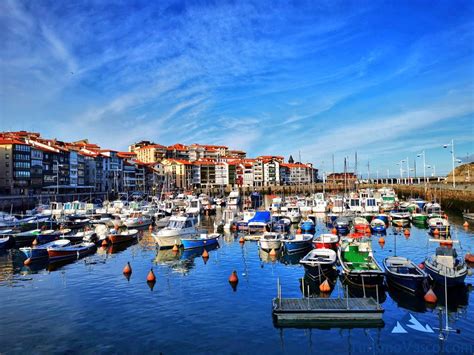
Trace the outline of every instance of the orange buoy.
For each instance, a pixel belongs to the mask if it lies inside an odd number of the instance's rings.
[[[470,263],[474,263],[474,255],[470,253],[467,253],[465,256],[465,261]]]
[[[239,241],[240,244],[244,244],[245,243],[245,239],[242,235],[239,240]]]
[[[276,256],[277,255],[277,251],[276,253],[275,249],[271,249],[271,251],[269,253],[270,256]]]
[[[434,235],[439,235],[439,230],[436,228],[433,232]]]
[[[385,239],[382,237],[380,237],[378,242],[380,242],[378,243],[382,245],[385,244]]]
[[[172,251],[177,252],[179,249],[178,245],[176,244],[175,243],[172,249]]]
[[[108,242],[107,243],[107,239],[104,239],[101,244],[103,246],[107,246]]]
[[[228,280],[229,282],[230,283],[236,285],[238,283],[238,279],[237,272],[234,270],[230,276]]]
[[[296,234],[301,234],[302,232],[301,228],[298,228],[296,232]]]
[[[206,259],[209,258],[209,254],[207,250],[205,248],[202,254],[202,258]]]
[[[466,220],[463,224],[464,229],[465,228],[468,228],[469,226],[469,224]]]
[[[322,283],[320,284],[319,288],[321,292],[329,292],[331,289],[329,282],[328,283],[327,279]]]
[[[426,294],[424,296],[424,300],[429,303],[436,303],[437,301],[437,297],[436,295],[431,288],[430,288]]]
[[[130,264],[128,261],[127,263],[123,269],[123,274],[128,275],[130,275],[132,273],[132,269]]]
[[[32,245],[37,245],[38,243],[37,239],[35,238],[32,243]]]
[[[31,264],[32,262],[31,258],[27,258],[24,262],[24,265],[27,266]]]
[[[371,231],[370,227],[367,227],[365,231],[368,235],[369,233],[370,235]]]
[[[147,282],[154,282],[152,283],[156,282],[156,277],[154,273],[152,268],[151,268],[147,276]]]
[[[337,233],[337,229],[335,228],[334,227],[331,231],[332,234],[336,235]]]
[[[407,227],[404,231],[404,235],[406,236],[410,236],[410,231]]]
[[[423,261],[422,263],[418,264],[418,266],[420,269],[424,269],[425,267],[425,265]]]

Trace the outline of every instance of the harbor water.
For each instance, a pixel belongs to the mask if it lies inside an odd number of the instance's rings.
[[[278,256],[273,258],[259,250],[256,242],[239,243],[239,236],[228,234],[220,240],[220,247],[210,251],[208,260],[201,258],[202,251],[186,251],[158,250],[149,232],[145,231],[136,243],[113,247],[100,247],[95,254],[68,264],[51,267],[43,264],[23,265],[24,257],[16,248],[0,252],[0,353],[10,354],[31,353],[140,353],[147,352],[169,354],[189,353],[198,354],[220,353],[225,354],[303,354],[335,352],[342,353],[474,353],[474,347],[472,323],[474,319],[473,275],[466,278],[466,286],[448,292],[448,325],[455,330],[440,336],[439,328],[445,326],[444,290],[438,292],[438,305],[429,307],[420,296],[415,297],[391,289],[381,292],[380,301],[385,311],[382,325],[371,328],[343,326],[306,328],[279,328],[272,319],[272,299],[276,296],[277,280],[281,283],[283,297],[303,297],[300,286],[304,271],[297,258]],[[434,252],[435,245],[430,245],[427,230],[412,226],[410,237],[390,226],[382,247],[374,236],[372,243],[379,264],[386,257],[396,253],[419,263]],[[454,215],[450,217],[454,237],[461,241],[457,248],[460,255],[474,250],[474,229],[463,227],[461,218]],[[156,283],[150,286],[145,280],[151,267],[155,271]],[[339,281],[329,297],[339,297],[345,292]],[[240,281],[234,290],[228,279],[234,269]],[[128,280],[121,271],[128,261],[134,270]],[[317,222],[316,234],[327,232],[328,228],[322,219]],[[201,226],[211,229],[214,217],[202,217]],[[405,332],[397,333],[400,325]]]

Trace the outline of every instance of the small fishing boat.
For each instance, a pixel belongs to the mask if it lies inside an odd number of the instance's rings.
[[[250,234],[255,233],[262,233],[269,229],[271,220],[270,213],[269,211],[257,211],[254,216],[253,218],[248,221],[248,231]]]
[[[303,234],[313,234],[315,231],[315,225],[314,221],[308,218],[302,222],[301,221],[300,228]]]
[[[365,218],[361,217],[354,217],[353,224],[354,224],[354,228],[356,232],[362,232],[362,233],[366,232],[367,228],[369,228],[369,223]]]
[[[372,232],[377,233],[382,233],[386,232],[386,225],[384,221],[376,218],[372,220],[370,224],[370,229],[371,227]]]
[[[138,237],[138,230],[136,229],[129,229],[122,231],[118,231],[114,229],[113,229],[111,233],[108,236],[108,240],[113,244],[121,243],[131,241]]]
[[[321,282],[327,279],[332,279],[332,277],[336,272],[336,252],[331,249],[316,249],[312,250],[305,256],[300,260],[300,264],[304,266],[306,272],[305,274],[312,280]]]
[[[94,242],[98,240],[97,235],[95,231],[90,230],[88,231],[84,231],[76,232],[75,234],[71,234],[64,237],[69,240],[74,244],[79,243],[80,243],[84,241]]]
[[[48,253],[47,249],[51,247],[65,247],[70,245],[72,243],[66,239],[60,239],[45,244],[39,245],[32,247],[23,247],[19,249],[27,258],[31,262],[39,260],[48,258]]]
[[[256,212],[253,210],[244,210],[242,214],[242,219],[236,222],[237,230],[239,231],[247,231],[248,229],[248,224],[250,220],[254,217]]]
[[[391,211],[390,216],[392,220],[392,224],[397,227],[406,227],[410,226],[410,213],[408,212],[392,212]]]
[[[271,220],[272,230],[273,232],[282,233],[288,233],[290,230],[291,226],[291,222],[288,218],[281,214],[273,214]]]
[[[124,223],[127,228],[142,229],[148,228],[152,223],[152,219],[148,216],[144,215],[143,214],[139,212],[134,212],[136,213],[133,213],[126,219]]]
[[[80,216],[82,217],[75,217],[71,216],[63,223],[65,228],[72,229],[78,229],[83,228],[90,223],[91,219]]]
[[[435,202],[429,202],[431,203],[426,203],[423,209],[424,209],[424,211],[427,215],[428,216],[428,220],[432,218],[438,218],[442,217],[443,213],[442,209],[440,204]]]
[[[435,217],[428,220],[428,224],[430,231],[431,235],[438,235],[444,237],[449,236],[450,232],[450,225],[447,219]]]
[[[312,247],[312,243],[313,235],[311,234],[297,234],[283,237],[282,241],[284,250],[288,253],[297,253]]]
[[[387,214],[383,213],[380,213],[375,215],[375,219],[383,220],[387,227],[389,224],[389,216]]]
[[[351,222],[349,218],[344,216],[341,216],[335,220],[333,224],[336,229],[338,233],[338,234],[345,235],[350,231]]]
[[[208,234],[206,233],[202,233],[204,234],[199,234],[194,236],[183,238],[181,238],[181,241],[182,245],[185,250],[187,249],[200,248],[218,244],[218,240],[221,235],[217,233]]]
[[[29,231],[17,233],[12,234],[11,237],[13,238],[15,246],[19,247],[29,245],[33,244],[32,243],[41,232],[41,230],[39,229],[35,229]]]
[[[273,249],[275,250],[279,250],[280,249],[282,245],[282,241],[283,237],[278,233],[272,232],[265,232],[262,236],[258,241],[259,247],[264,250],[269,251]]]
[[[425,270],[435,282],[450,287],[463,284],[468,272],[468,268],[463,259],[459,257],[455,248],[453,247],[454,243],[458,243],[458,240],[444,239],[430,239],[430,242],[440,243],[440,246],[436,248],[435,255],[427,258],[424,263]]]
[[[94,243],[84,242],[79,244],[61,247],[49,247],[47,250],[50,262],[62,261],[67,260],[73,260],[78,259],[85,256],[93,253],[96,249],[96,245]]]
[[[285,216],[290,219],[291,223],[299,223],[301,219],[301,214],[300,207],[296,205],[288,205],[287,208],[287,212],[285,212]]]
[[[392,284],[404,290],[412,293],[416,293],[419,291],[426,291],[428,283],[428,275],[423,270],[410,260],[404,257],[396,256],[384,258],[383,264],[386,272],[387,281]]]
[[[349,283],[356,286],[369,287],[382,286],[384,281],[384,272],[376,260],[373,255],[370,238],[361,237],[359,238],[349,238],[344,241],[343,242],[338,250],[338,256],[339,262],[342,268],[342,274]]]
[[[71,233],[71,229],[62,229],[58,230],[48,230],[42,231],[37,235],[35,240],[37,244],[44,244],[58,239],[62,237],[62,238]]]
[[[321,234],[321,235],[314,237],[313,242],[314,247],[318,249],[328,249],[337,250],[338,247],[339,237],[338,235],[330,234]]]

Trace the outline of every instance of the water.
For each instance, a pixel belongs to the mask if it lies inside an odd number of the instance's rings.
[[[407,327],[411,314],[424,326],[439,327],[440,312],[445,308],[427,308],[424,301],[388,291],[382,299],[385,310],[383,328],[281,329],[274,326],[271,314],[271,300],[276,294],[277,278],[281,281],[283,297],[301,297],[300,281],[305,269],[289,260],[274,261],[267,255],[260,254],[256,242],[247,242],[242,246],[234,236],[226,236],[221,242],[221,248],[209,252],[207,264],[198,254],[181,253],[175,256],[171,251],[157,251],[149,232],[144,232],[138,243],[118,249],[100,248],[96,254],[52,270],[43,265],[28,268],[22,265],[24,259],[18,251],[13,250],[0,255],[0,353],[137,353],[148,352],[168,354],[179,353],[250,353],[305,354],[332,351],[358,353],[409,352],[424,353],[474,353],[472,322],[474,315],[473,298],[470,285],[449,295],[449,325],[462,333],[449,333],[446,339],[441,342],[437,328],[433,333],[420,332]],[[397,254],[409,257],[418,263],[434,250],[435,245],[427,246],[427,231],[412,226],[410,238],[397,234]],[[455,234],[461,242],[460,254],[474,249],[474,229],[464,230],[461,220],[451,217]],[[394,229],[389,229],[383,249],[374,239],[373,245],[378,261],[394,252]],[[146,281],[146,276],[152,266],[158,279],[152,291]],[[228,277],[234,269],[238,272],[239,282],[235,292],[228,282]],[[125,279],[122,270],[128,260],[134,268],[130,280]],[[405,334],[392,334],[398,321],[409,332]],[[325,225],[318,222],[317,233],[327,232]],[[330,297],[336,297],[343,291],[337,285]],[[465,284],[473,284],[474,276],[468,276]],[[204,219],[203,225],[211,225],[212,221]]]

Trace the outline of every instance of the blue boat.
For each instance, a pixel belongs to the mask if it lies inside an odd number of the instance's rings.
[[[214,234],[201,234],[186,238],[181,238],[181,242],[184,249],[189,249],[200,248],[213,245],[218,244],[218,240],[221,235],[216,233],[212,233]]]
[[[20,248],[20,251],[24,253],[27,258],[31,262],[38,260],[44,259],[48,258],[48,254],[47,247],[65,247],[70,245],[72,241],[65,239],[60,239],[44,244],[33,247],[26,247]]]
[[[61,230],[56,230],[58,231],[50,230],[44,231],[37,235],[36,238],[36,243],[39,244],[45,244],[51,242],[60,238],[70,233],[72,229],[65,229]]]
[[[254,216],[254,217],[249,220],[248,223],[248,229],[249,233],[258,233],[258,232],[262,233],[266,231],[270,227],[271,217],[270,212],[268,211],[257,211]]]
[[[351,225],[351,221],[346,217],[340,217],[336,219],[336,220],[333,224],[336,229],[338,233],[338,234],[345,235],[349,233]]]
[[[303,234],[314,234],[315,230],[315,224],[311,219],[307,219],[300,224],[300,228]]]
[[[278,214],[274,214],[271,218],[272,231],[274,232],[283,233],[288,233],[290,230],[291,226],[291,222],[289,219],[282,215]]]
[[[284,237],[282,241],[283,242],[283,246],[285,250],[288,254],[293,253],[297,253],[312,248],[312,244],[313,234],[295,234],[297,235],[292,235]]]
[[[385,233],[386,231],[386,225],[384,221],[376,218],[372,220],[370,224],[371,231],[374,233]]]
[[[389,216],[387,214],[381,213],[383,214],[377,214],[375,215],[375,219],[378,219],[384,221],[387,226],[388,226],[389,222]]]
[[[428,275],[423,270],[408,259],[403,257],[394,256],[392,257],[388,257],[384,259],[383,264],[386,271],[387,282],[401,289],[411,293],[426,292],[429,286]]]
[[[459,257],[456,250],[453,246],[453,243],[457,242],[450,239],[430,239],[430,241],[440,243],[440,246],[436,248],[435,255],[426,258],[424,264],[426,272],[430,275],[434,282],[441,285],[449,287],[464,284],[464,281],[468,273],[468,268],[463,259]]]

